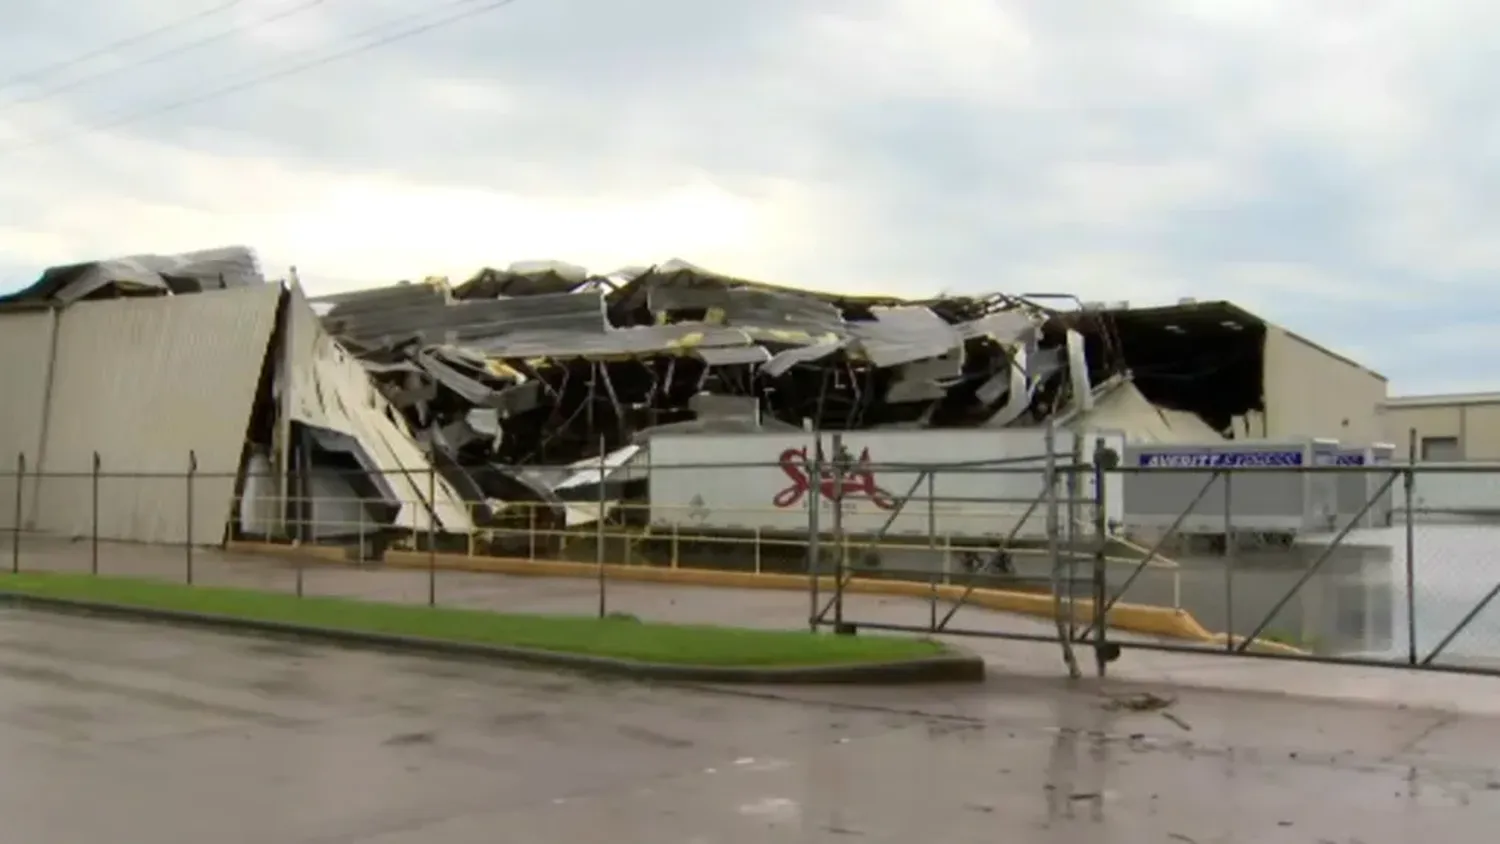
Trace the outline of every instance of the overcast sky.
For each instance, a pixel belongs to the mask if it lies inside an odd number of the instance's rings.
[[[492,0],[109,0],[9,0],[0,52],[0,290],[21,285],[51,263],[242,243],[256,248],[271,275],[293,264],[317,292],[532,259],[564,259],[599,271],[678,257],[728,273],[819,288],[903,294],[1058,291],[1104,300],[1230,299],[1388,374],[1397,393],[1500,388],[1491,360],[1500,350],[1500,112],[1494,86],[1500,2],[1450,0],[524,0],[480,13]],[[387,46],[219,97],[214,92],[467,10],[475,16]],[[53,72],[32,72],[153,28],[188,20],[156,38]]]

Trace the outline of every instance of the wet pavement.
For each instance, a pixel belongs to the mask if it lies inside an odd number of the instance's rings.
[[[1500,722],[1487,715],[1236,692],[1157,688],[1158,699],[1140,697],[1140,687],[999,675],[981,686],[896,689],[783,689],[770,694],[625,683],[177,629],[0,610],[0,813],[7,840],[31,842],[386,844],[713,842],[1147,842],[1301,844],[1487,840],[1500,816]]]

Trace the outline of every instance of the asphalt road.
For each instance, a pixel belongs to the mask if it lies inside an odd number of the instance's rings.
[[[6,842],[373,844],[771,842],[1225,842],[1321,844],[1488,840],[1500,816],[1500,722],[1486,715],[1184,690],[1165,709],[1133,711],[1125,688],[1001,676],[982,686],[891,690],[793,689],[753,696],[721,690],[640,685],[168,628],[0,610],[0,818]]]

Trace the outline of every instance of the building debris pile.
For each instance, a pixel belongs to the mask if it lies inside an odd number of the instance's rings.
[[[493,523],[511,502],[546,502],[564,516],[570,499],[599,497],[602,480],[612,500],[645,494],[643,476],[610,473],[645,456],[651,436],[661,433],[973,428],[1077,423],[1118,430],[1150,423],[1170,437],[1214,431],[1227,436],[1261,401],[1259,334],[1247,315],[1215,305],[1150,311],[1089,307],[1068,296],[1064,308],[1048,307],[1046,296],[948,296],[912,300],[808,291],[722,276],[677,260],[597,276],[575,266],[541,261],[483,270],[461,285],[433,279],[313,298],[284,294],[278,336],[302,318],[358,362],[312,364],[313,346],[280,353],[272,346],[251,423],[225,419],[249,445],[247,453],[306,497],[363,501],[369,486],[390,502],[343,519],[362,534],[364,524],[420,524],[418,509],[401,503],[427,493],[385,489],[428,464],[444,479],[429,507],[445,527]],[[142,256],[49,269],[35,285],[0,300],[3,309],[61,308],[82,300],[200,293],[264,283],[252,251],[233,247],[174,256]],[[370,484],[337,481],[340,495],[313,495],[318,468],[367,472]],[[365,412],[356,396],[372,387],[391,407]],[[328,522],[304,513],[284,516],[286,521]],[[303,374],[281,385],[280,366]],[[276,391],[304,397],[281,407]],[[288,435],[274,421],[289,414]]]
[[[431,445],[458,466],[565,464],[647,440],[657,431],[750,431],[763,429],[999,426],[1040,422],[1066,401],[1070,387],[1061,340],[1044,329],[1051,312],[1032,301],[1001,295],[911,301],[799,291],[716,275],[678,261],[650,268],[594,277],[575,267],[551,264],[486,269],[457,287],[436,279],[313,299],[326,329],[361,360],[384,393]]]

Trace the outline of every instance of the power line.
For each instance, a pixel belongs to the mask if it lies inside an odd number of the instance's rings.
[[[78,56],[15,75],[0,82],[0,91],[29,83],[75,66],[143,42],[195,22],[221,13],[239,5],[243,0],[229,0],[220,4],[175,20],[152,29],[99,47]]]
[[[34,147],[63,141],[74,135],[85,135],[122,126],[242,92],[429,32],[512,4],[516,0],[490,0],[481,5],[400,30],[383,37],[202,93],[162,104],[145,110],[130,112],[84,127],[78,131],[33,139],[0,149],[0,157]],[[458,0],[447,5],[458,7],[474,4],[477,0]],[[362,36],[388,27],[392,21],[357,34]]]
[[[247,23],[152,54],[122,67],[105,69],[44,88],[30,95],[0,103],[0,113],[19,105],[38,102],[68,91],[74,90],[96,80],[128,72],[191,52],[257,28],[304,13],[323,4],[326,0],[306,0],[301,3]]]

